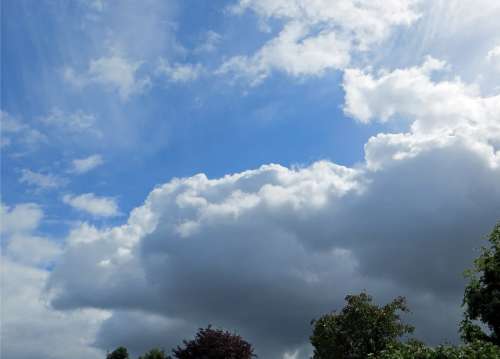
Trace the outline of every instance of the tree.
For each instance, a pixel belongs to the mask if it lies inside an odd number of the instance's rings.
[[[212,329],[210,325],[206,328],[200,328],[194,340],[187,341],[183,340],[184,348],[178,347],[173,350],[174,357],[180,359],[200,359],[204,358],[209,359],[248,359],[255,357],[252,346],[238,335],[225,331]]]
[[[406,343],[398,343],[390,346],[377,355],[370,355],[369,358],[380,359],[456,359],[460,358],[475,359],[496,359],[500,358],[500,347],[488,342],[477,341],[460,346],[441,345],[435,348],[428,347],[417,341],[410,341]]]
[[[107,358],[105,359],[129,359],[129,355],[127,349],[124,347],[119,347],[112,352],[107,354]]]
[[[500,345],[500,222],[498,222],[491,233],[488,238],[490,245],[482,248],[480,256],[474,262],[473,269],[465,272],[469,282],[465,290],[463,302],[465,309],[465,318],[462,322],[461,327],[462,338],[467,342],[472,342],[476,340],[488,341],[496,345]],[[485,333],[480,326],[472,322],[477,320],[485,324],[489,328],[490,333]]]
[[[347,304],[340,313],[333,312],[322,316],[320,319],[312,321],[314,328],[310,341],[314,348],[314,359],[330,359],[334,358],[349,359],[366,358],[369,353],[378,353],[390,345],[396,342],[400,336],[413,331],[413,327],[402,323],[398,312],[408,312],[405,298],[399,297],[382,307],[372,304],[372,297],[365,293],[357,295],[350,295],[345,298]]]
[[[169,359],[169,358],[163,350],[157,348],[153,348],[155,349],[152,349],[148,352],[144,354],[145,355],[139,357],[139,359]]]

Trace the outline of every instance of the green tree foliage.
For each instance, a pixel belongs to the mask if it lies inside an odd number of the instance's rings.
[[[204,358],[211,359],[250,359],[257,356],[253,354],[253,347],[240,336],[226,331],[213,329],[209,326],[206,328],[200,328],[194,340],[183,342],[184,346],[173,350],[174,357],[180,359],[200,359]]]
[[[169,358],[163,350],[157,348],[153,348],[155,349],[152,349],[146,353],[139,357],[139,359],[169,359]]]
[[[390,345],[396,343],[400,336],[413,331],[413,327],[402,323],[399,312],[408,312],[405,299],[401,297],[396,298],[390,303],[380,307],[372,303],[372,297],[365,293],[357,295],[350,295],[345,298],[347,303],[340,313],[335,312],[327,314],[312,322],[314,326],[313,334],[310,339],[314,349],[314,359],[349,359],[366,358],[368,354],[372,353],[376,354],[385,349]]]
[[[112,352],[107,355],[106,359],[129,359],[129,355],[127,349],[124,347],[119,347]]]
[[[397,343],[392,345],[377,355],[370,355],[369,358],[380,359],[496,359],[500,358],[500,347],[488,342],[476,341],[463,346],[455,346],[441,345],[435,348],[426,347],[423,343],[412,341],[407,343]]]
[[[465,308],[465,318],[462,322],[461,327],[462,338],[467,342],[478,340],[488,341],[500,346],[500,222],[498,222],[489,236],[490,247],[483,247],[480,256],[475,260],[473,269],[466,272],[469,282],[465,290],[463,304]],[[479,320],[489,328],[491,333],[487,334],[477,325],[472,322],[475,320]]]

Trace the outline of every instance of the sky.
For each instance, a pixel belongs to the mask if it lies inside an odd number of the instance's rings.
[[[226,1],[164,0],[5,0],[1,2],[1,278],[2,356],[12,359],[104,358],[106,352],[124,344],[135,357],[152,347],[173,348],[207,324],[237,332],[253,344],[260,358],[304,359],[310,355],[311,319],[342,307],[344,296],[366,290],[380,305],[399,295],[406,296],[412,312],[404,318],[416,326],[415,337],[432,345],[446,341],[457,343],[464,282],[463,271],[469,267],[500,214],[500,6],[496,0],[230,0]]]

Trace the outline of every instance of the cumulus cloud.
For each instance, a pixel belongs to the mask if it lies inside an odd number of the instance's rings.
[[[104,162],[101,155],[96,154],[85,158],[77,159],[73,160],[72,163],[72,167],[70,171],[73,173],[80,174],[86,173],[102,165]]]
[[[104,352],[92,346],[99,325],[108,315],[100,311],[94,310],[86,310],[62,313],[51,309],[44,299],[44,286],[49,274],[47,270],[26,266],[2,257],[2,264],[3,277],[2,284],[2,292],[9,294],[2,297],[2,356],[15,359],[25,359],[37,356],[47,358],[62,359],[70,357],[85,359],[94,359],[103,358]],[[23,339],[19,340],[21,334]]]
[[[77,196],[69,194],[63,196],[63,202],[80,211],[86,212],[94,216],[101,217],[111,217],[119,215],[119,211],[118,206],[114,198],[106,197],[99,197],[92,193],[85,193]]]
[[[200,75],[203,69],[200,64],[179,64],[181,63],[170,64],[166,59],[160,59],[160,62],[157,68],[157,73],[165,77],[168,81],[181,83],[184,82],[188,82],[196,80]]]
[[[24,204],[20,204],[12,208],[2,204],[0,208],[0,225],[1,223],[0,233],[4,234],[21,233],[30,232],[36,228],[43,216],[43,212],[39,206],[33,203],[26,203]]]
[[[1,206],[2,238],[2,271],[1,292],[8,294],[2,296],[2,340],[1,355],[6,358],[23,359],[34,357],[61,359],[71,357],[86,359],[100,358],[104,355],[102,351],[92,346],[97,331],[102,321],[109,317],[108,313],[91,309],[72,312],[59,312],[51,309],[45,291],[46,282],[49,276],[47,266],[52,265],[61,251],[60,245],[51,240],[34,235],[38,228],[44,213],[38,205],[30,203],[22,203],[11,208],[3,204]]]
[[[2,203],[0,206],[1,223],[0,230],[3,240],[3,253],[5,257],[17,263],[25,265],[39,267],[49,265],[61,252],[60,246],[54,242],[42,237],[34,235],[44,216],[41,207],[33,203],[23,203],[10,207]]]
[[[43,173],[31,171],[30,169],[22,169],[20,179],[19,177],[19,182],[34,187],[39,190],[54,189],[65,185],[68,182],[64,179],[54,174],[48,173],[45,174]]]
[[[477,88],[456,78],[436,80],[436,73],[448,69],[446,62],[428,58],[421,66],[374,73],[357,69],[347,69],[344,79],[346,113],[363,123],[401,121],[402,132],[377,134],[365,145],[365,162],[350,168],[323,161],[305,167],[287,168],[277,165],[266,165],[256,169],[211,180],[202,174],[172,181],[152,191],[143,206],[135,208],[125,225],[100,230],[85,224],[71,233],[67,247],[50,279],[53,305],[60,309],[97,308],[114,311],[100,329],[100,347],[118,342],[119,337],[136,338],[131,347],[138,352],[152,343],[151,337],[129,328],[121,332],[119,323],[141,313],[153,313],[157,326],[167,328],[169,323],[179,323],[182,332],[210,323],[236,330],[255,343],[261,357],[279,357],[293,353],[307,358],[308,320],[341,305],[344,294],[368,289],[381,302],[397,295],[407,295],[418,317],[409,318],[421,329],[416,335],[433,343],[445,340],[456,340],[456,325],[460,319],[460,303],[464,284],[461,272],[470,265],[481,238],[500,217],[499,97],[483,97]],[[178,330],[166,329],[161,343],[174,343],[178,338]],[[436,307],[447,318],[446,323],[434,321]]]
[[[93,84],[98,84],[115,91],[119,94],[121,100],[126,101],[132,95],[141,93],[151,86],[150,78],[146,76],[141,77],[137,74],[142,62],[135,62],[117,54],[113,55],[96,59],[90,61],[89,67],[87,71],[83,73],[77,73],[74,69],[69,67],[65,69],[64,74],[65,80],[76,87],[81,88]]]
[[[381,134],[370,139],[365,148],[369,165],[376,167],[388,159],[402,159],[409,156],[414,156],[432,146],[446,146],[450,141],[467,142],[473,150],[484,154],[484,158],[489,160],[491,166],[498,166],[500,155],[500,96],[482,97],[477,86],[464,84],[460,79],[436,82],[431,79],[432,74],[447,67],[445,63],[429,57],[422,66],[405,69],[398,69],[391,72],[382,71],[377,77],[354,68],[345,71],[344,86],[346,97],[344,110],[347,114],[364,123],[377,120],[382,122],[393,121],[400,117],[410,121],[411,125],[409,133]]]
[[[60,246],[48,239],[36,236],[31,236],[15,235],[9,242],[5,250],[5,255],[18,263],[34,266],[47,266],[52,264],[54,260],[61,252]]]
[[[498,171],[489,168],[475,156],[460,146],[422,158],[408,160],[382,175],[374,174],[368,177],[370,185],[361,185],[356,179],[356,173],[325,163],[294,171],[278,166],[266,166],[257,170],[213,180],[200,176],[172,182],[153,191],[144,206],[133,212],[127,225],[103,231],[91,241],[77,241],[67,251],[52,279],[59,295],[54,303],[58,308],[91,307],[154,311],[170,320],[182,319],[194,327],[208,323],[237,329],[258,344],[259,354],[276,358],[278,353],[303,345],[307,338],[309,320],[321,313],[339,306],[343,294],[367,288],[383,301],[391,295],[406,294],[424,319],[420,324],[421,328],[435,335],[434,340],[454,337],[453,330],[440,324],[441,334],[429,322],[436,305],[450,308],[442,311],[456,323],[462,282],[460,272],[470,264],[473,248],[481,244],[477,240],[493,222],[499,209]],[[101,330],[101,343],[117,343],[116,336],[136,337],[137,352],[144,347],[141,331],[127,328],[126,332],[118,330],[119,325],[108,323]],[[158,344],[175,343],[177,331],[167,331]],[[463,165],[474,174],[484,170],[480,184],[472,174],[464,180]],[[434,174],[420,179],[415,174],[402,183],[401,178],[422,171],[428,171]],[[427,169],[451,158],[447,166],[438,171]],[[112,322],[122,322],[124,314],[117,313]],[[450,183],[445,180],[459,175],[462,181]],[[475,206],[491,203],[479,213]],[[436,189],[423,196],[422,189]],[[447,249],[454,245],[453,256]]]
[[[377,142],[377,151],[367,144],[367,162],[353,169],[322,161],[300,169],[271,165],[211,180],[204,175],[174,180],[151,191],[144,205],[133,210],[126,225],[100,230],[86,227],[72,234],[72,239],[51,277],[50,288],[54,296],[53,305],[59,309],[98,308],[117,311],[101,326],[99,346],[103,347],[123,336],[136,338],[130,349],[139,352],[152,338],[132,329],[119,330],[127,316],[143,312],[154,313],[165,321],[183,323],[183,331],[210,323],[235,330],[256,344],[258,354],[264,357],[280,357],[298,350],[301,357],[307,357],[308,322],[320,314],[339,307],[345,294],[367,289],[381,302],[397,295],[407,295],[417,315],[410,318],[421,329],[416,335],[433,343],[445,340],[456,340],[456,326],[460,318],[460,304],[464,284],[461,272],[470,265],[481,239],[500,216],[499,157],[490,151],[479,151],[476,143],[463,136],[446,136],[440,141],[426,141],[423,150],[402,157],[388,156],[396,149],[406,151],[408,145],[395,143],[388,133],[371,139]],[[177,331],[166,329],[158,345],[177,341]],[[403,138],[418,141],[418,132],[400,133]],[[434,320],[436,307],[447,320],[438,323]],[[480,128],[488,118],[481,118],[469,126]],[[476,137],[486,145],[491,146],[486,137]],[[385,164],[376,168],[370,165],[371,161]]]
[[[300,0],[288,1],[253,1],[241,0],[237,5],[230,7],[233,13],[239,14],[249,10],[255,13],[262,22],[277,20],[284,24],[279,33],[265,44],[254,55],[233,57],[223,63],[217,72],[220,74],[231,73],[238,77],[248,78],[254,85],[259,83],[273,71],[281,71],[293,76],[321,75],[328,70],[344,68],[349,64],[353,53],[367,51],[375,44],[379,43],[388,37],[395,26],[410,25],[419,17],[416,7],[417,1],[413,0],[397,1],[359,1],[345,0],[333,2],[329,1],[318,1],[306,3]]]

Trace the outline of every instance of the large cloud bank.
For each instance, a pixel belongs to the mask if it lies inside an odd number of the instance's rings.
[[[58,309],[95,308],[110,310],[113,314],[101,327],[97,345],[107,349],[126,341],[138,352],[152,345],[173,346],[183,336],[192,334],[196,327],[210,323],[238,331],[257,345],[257,353],[266,358],[281,357],[285,352],[306,355],[310,319],[340,306],[345,294],[367,289],[381,302],[397,295],[407,295],[415,313],[409,318],[419,326],[418,336],[431,342],[456,339],[456,324],[460,317],[460,302],[463,289],[462,271],[469,267],[483,236],[500,216],[500,96],[484,97],[472,87],[457,79],[434,81],[431,75],[445,67],[444,62],[429,58],[422,66],[378,74],[352,69],[345,73],[346,113],[364,123],[376,119],[393,122],[404,130],[373,136],[365,146],[366,161],[349,169],[324,160],[305,167],[292,168],[270,165],[216,179],[209,179],[203,174],[171,181],[153,190],[143,205],[133,211],[125,225],[101,230],[83,224],[71,233],[65,251],[51,275],[49,283],[53,306]],[[436,320],[436,310],[445,319]]]

